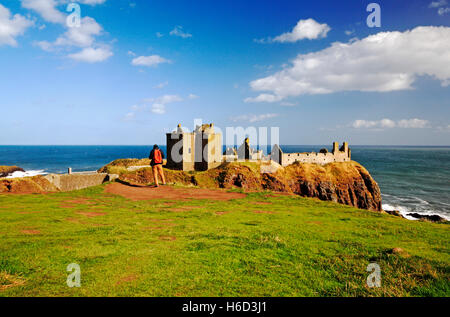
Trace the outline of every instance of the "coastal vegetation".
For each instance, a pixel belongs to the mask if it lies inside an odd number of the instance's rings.
[[[246,192],[242,189],[201,189],[185,185],[167,186],[156,189],[116,182],[77,191],[22,195],[0,194],[0,296],[448,296],[450,292],[450,254],[448,246],[449,225],[418,221],[410,221],[386,214],[287,193],[279,193],[268,191]],[[81,287],[69,288],[66,283],[67,267],[72,262],[81,266]],[[366,270],[369,263],[377,263],[381,270],[381,287],[368,288],[366,281],[369,274]]]

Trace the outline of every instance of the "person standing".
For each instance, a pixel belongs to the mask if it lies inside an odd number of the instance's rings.
[[[156,187],[159,187],[158,177],[158,173],[161,178],[163,186],[167,184],[166,183],[163,169],[162,167],[164,156],[163,152],[159,149],[158,145],[155,144],[153,148],[150,153],[149,158],[151,160],[150,164],[152,167],[153,174]]]

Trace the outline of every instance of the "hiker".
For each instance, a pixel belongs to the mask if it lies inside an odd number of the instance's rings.
[[[163,162],[164,155],[162,151],[159,149],[158,145],[155,144],[151,152],[150,151],[149,159],[151,160],[150,164],[152,167],[153,172],[154,180],[156,187],[159,187],[158,177],[158,173],[161,176],[162,184],[166,185],[165,177],[164,174],[162,166]]]

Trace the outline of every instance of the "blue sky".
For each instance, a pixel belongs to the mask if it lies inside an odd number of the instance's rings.
[[[279,127],[281,144],[329,144],[333,141],[347,141],[351,144],[450,145],[450,4],[444,0],[377,1],[381,9],[381,27],[368,28],[366,6],[373,1],[208,1],[80,0],[81,28],[71,28],[66,23],[68,0],[0,0],[0,102],[3,132],[0,136],[0,144],[165,144],[165,135],[179,123],[191,128],[196,117],[224,128],[230,126]]]

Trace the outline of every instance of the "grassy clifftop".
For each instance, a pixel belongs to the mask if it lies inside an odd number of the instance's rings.
[[[448,242],[449,225],[406,220],[385,214],[357,209],[353,207],[291,195],[263,192],[246,194],[244,198],[230,200],[194,199],[171,199],[133,200],[107,192],[108,186],[126,186],[119,184],[109,184],[74,192],[39,195],[0,195],[0,296],[450,296],[450,251]],[[369,274],[366,270],[369,263],[377,263],[381,270],[381,288],[369,288],[365,282]],[[78,263],[81,269],[81,288],[69,288],[66,284],[69,263]],[[196,191],[196,188],[178,187],[182,191]],[[142,188],[143,191],[156,189]]]

